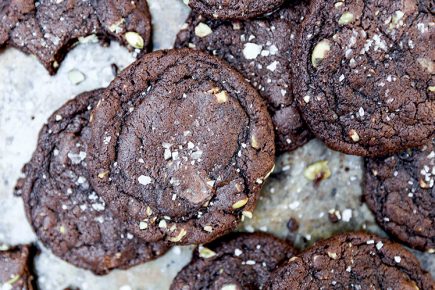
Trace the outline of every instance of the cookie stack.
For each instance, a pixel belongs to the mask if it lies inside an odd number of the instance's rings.
[[[395,238],[414,248],[433,253],[435,248],[435,138],[435,103],[433,69],[435,58],[433,51],[434,18],[430,1],[311,1],[253,0],[233,1],[191,0],[186,3],[194,10],[178,35],[174,49],[145,53],[117,76],[107,88],[84,93],[65,104],[51,116],[40,132],[37,148],[16,186],[17,194],[23,197],[27,216],[41,242],[64,260],[98,274],[106,274],[114,269],[125,269],[160,257],[173,245],[198,245],[191,263],[178,274],[171,289],[359,289],[435,289],[435,281],[420,266],[415,257],[399,245],[373,235],[357,232],[338,235],[298,254],[290,244],[266,234],[230,234],[244,218],[251,218],[263,184],[273,170],[276,152],[291,152],[316,136],[332,149],[348,154],[367,157],[364,194],[380,225]],[[7,21],[0,31],[1,40],[36,54],[52,74],[75,38],[94,33],[104,39],[115,39],[142,52],[147,51],[151,33],[149,12],[145,1],[108,1],[104,4],[86,0],[56,5],[47,0],[34,5],[9,0],[2,11]],[[22,38],[33,22],[50,24],[50,16],[69,17],[64,29],[53,31],[51,40],[42,45],[37,33]],[[77,14],[88,23],[78,25]]]

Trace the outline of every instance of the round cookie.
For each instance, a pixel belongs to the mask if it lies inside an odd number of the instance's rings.
[[[170,288],[172,290],[182,290],[209,289],[214,290],[229,289],[262,289],[272,272],[278,265],[292,257],[295,253],[294,249],[288,242],[276,238],[268,234],[262,233],[232,233],[204,246],[199,246],[194,252],[191,262],[180,271],[175,278]]]
[[[147,241],[163,239],[180,244],[191,244],[208,242],[234,229],[243,215],[251,216],[264,180],[273,169],[275,152],[273,126],[265,104],[256,91],[242,77],[227,64],[217,58],[201,52],[187,49],[152,52],[144,56],[125,70],[111,83],[93,112],[91,157],[92,179],[93,185],[120,218],[129,223],[131,230]]]
[[[307,123],[317,137],[324,141],[330,148],[349,154],[373,157],[384,156],[422,145],[432,136],[435,128],[434,60],[433,38],[435,32],[434,17],[431,11],[431,1],[426,0],[394,1],[349,1],[315,0],[311,2],[310,11],[301,27],[294,59],[298,62],[293,68],[295,81],[299,85],[294,87],[299,106]]]
[[[207,20],[203,16],[192,13],[188,19],[187,24],[178,34],[175,47],[189,47],[205,51],[226,60],[231,65],[244,75],[266,101],[274,124],[275,130],[277,151],[283,152],[293,150],[303,145],[312,137],[300,115],[294,98],[291,71],[294,62],[291,55],[294,45],[295,32],[303,18],[307,9],[307,5],[303,0],[287,3],[278,11],[264,18],[240,21]]]
[[[1,245],[0,254],[0,289],[21,290],[31,290],[36,289],[34,286],[34,280],[30,270],[31,264],[32,264],[31,259],[32,254],[31,251],[31,247],[27,245],[17,246],[10,248],[4,245]]]
[[[54,75],[66,54],[78,41],[90,41],[82,38],[93,34],[103,41],[114,40],[133,48],[149,50],[151,42],[151,19],[146,0],[131,1],[127,0],[114,0],[102,1],[80,0],[58,1],[47,0],[33,1],[26,3],[26,1],[10,0],[0,4],[0,17],[7,19],[0,27],[0,45],[7,43],[26,53],[34,54],[49,72]]]
[[[401,241],[414,248],[435,253],[435,188],[434,184],[435,176],[435,138],[429,143],[417,149],[411,149],[390,157],[374,159],[365,159],[365,166],[364,196],[367,204],[374,213],[378,224],[388,232]]]
[[[431,275],[422,269],[416,257],[399,245],[395,244],[371,234],[361,233],[345,233],[317,243],[299,255],[290,259],[289,262],[277,269],[272,275],[265,289],[385,289],[435,289],[435,283]]]
[[[16,187],[16,192],[23,197],[27,217],[38,237],[45,246],[52,250],[54,254],[74,265],[92,271],[97,274],[106,274],[113,269],[121,268],[125,269],[156,258],[166,252],[169,246],[162,242],[148,243],[141,240],[128,231],[123,223],[113,216],[102,199],[94,191],[89,182],[87,147],[90,137],[90,129],[88,125],[91,111],[103,90],[96,90],[78,96],[74,99],[68,102],[48,119],[48,124],[43,127],[40,133],[37,148],[30,162],[24,166],[23,171],[25,177],[19,180]]]
[[[223,19],[246,19],[251,18],[272,12],[285,2],[283,0],[183,0],[195,11],[210,18]]]

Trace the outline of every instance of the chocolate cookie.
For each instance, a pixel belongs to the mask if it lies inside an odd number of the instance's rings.
[[[340,234],[316,244],[296,257],[291,258],[289,262],[274,272],[265,289],[390,289],[435,289],[435,282],[429,273],[423,270],[415,256],[399,245],[380,238],[374,235],[363,233]]]
[[[91,137],[88,125],[91,111],[103,90],[96,90],[91,92],[85,93],[68,102],[50,117],[47,124],[41,129],[37,148],[30,162],[26,164],[23,170],[25,177],[19,180],[17,186],[17,193],[22,195],[28,219],[42,243],[52,250],[54,254],[76,266],[90,270],[97,274],[105,274],[113,269],[120,268],[126,269],[137,264],[151,260],[163,254],[169,247],[163,243],[148,243],[139,239],[127,230],[124,224],[112,215],[105,203],[89,184],[87,145]]]
[[[267,102],[275,128],[277,151],[291,151],[301,146],[311,139],[311,135],[301,117],[294,100],[291,68],[294,62],[291,56],[294,45],[294,38],[295,32],[303,18],[308,5],[303,1],[287,3],[278,11],[264,18],[239,22],[237,21],[208,20],[197,14],[191,14],[187,21],[187,25],[178,34],[175,47],[190,47],[204,51],[224,59],[245,76]]]
[[[148,50],[151,42],[151,19],[146,0],[112,0],[102,1],[80,0],[57,1],[47,0],[33,1],[5,0],[0,5],[0,19],[5,19],[0,26],[0,45],[7,43],[29,54],[34,54],[51,74],[55,73],[66,54],[77,42],[81,38],[93,34],[104,41],[115,40],[132,48]]]
[[[183,0],[195,11],[210,18],[225,19],[246,19],[251,18],[272,12],[285,2],[283,0]]]
[[[435,252],[435,188],[434,184],[435,176],[435,138],[429,143],[419,148],[405,151],[400,154],[385,158],[371,159],[365,159],[365,171],[364,194],[367,205],[375,214],[378,224],[395,237],[412,247],[429,252]]]
[[[427,0],[393,1],[349,1],[315,0],[311,2],[310,11],[301,27],[295,57],[297,64],[294,68],[295,81],[299,85],[294,87],[300,109],[313,132],[331,148],[349,154],[376,157],[400,152],[408,148],[418,147],[429,140],[435,130],[435,91],[434,69],[435,53],[433,41],[435,31],[432,1]]]
[[[217,290],[226,289],[230,290],[243,289],[261,289],[269,278],[272,271],[281,263],[292,257],[296,253],[291,245],[285,241],[276,238],[268,234],[260,233],[249,234],[247,233],[233,233],[204,246],[199,246],[194,252],[191,262],[181,270],[175,278],[171,286],[170,290],[187,290],[204,289]]]
[[[27,13],[31,13],[34,8],[34,0],[2,0],[0,3],[0,46],[4,45],[7,41],[9,39],[9,35],[11,31],[21,19],[23,19]]]
[[[154,52],[144,56],[125,70],[111,83],[93,112],[91,158],[90,165],[94,187],[116,214],[130,224],[130,229],[147,241],[165,239],[173,243],[187,244],[208,242],[234,229],[243,214],[251,216],[264,180],[273,169],[275,156],[273,125],[264,102],[255,90],[242,77],[227,64],[217,58],[201,52],[187,49]]]
[[[10,248],[3,245],[0,250],[0,289],[21,290],[31,290],[35,289],[34,286],[33,277],[30,270],[31,260],[31,253],[30,246],[24,245]]]

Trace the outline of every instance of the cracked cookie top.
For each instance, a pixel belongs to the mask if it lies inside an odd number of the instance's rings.
[[[94,40],[84,38],[91,35],[104,41],[113,39],[133,49],[148,50],[151,43],[151,19],[146,0],[120,0],[95,1],[87,0],[70,0],[66,1],[42,0],[38,1],[28,0],[3,0],[0,4],[0,45],[9,44],[26,53],[34,54],[44,66],[50,74],[55,74],[66,53],[79,41],[85,42]]]
[[[435,282],[429,273],[422,269],[416,257],[399,245],[373,235],[360,232],[340,234],[329,239],[317,243],[299,255],[290,259],[288,263],[284,265],[274,272],[268,284],[265,289],[275,290],[288,289],[396,289],[414,290],[419,289],[435,289]]]
[[[310,12],[303,23],[298,39],[300,45],[296,52],[295,58],[299,63],[294,68],[295,82],[299,84],[295,89],[300,109],[313,132],[331,148],[345,153],[366,156],[383,156],[399,152],[405,149],[419,146],[429,141],[435,129],[435,82],[433,77],[435,56],[433,41],[435,30],[434,17],[431,11],[431,1],[423,0],[389,1],[331,1],[315,0],[311,3]]]
[[[272,12],[285,2],[283,0],[183,0],[188,5],[195,11],[209,18],[224,19],[246,19],[251,18]]]
[[[384,158],[370,159],[365,159],[365,171],[364,194],[367,205],[375,214],[378,224],[395,237],[412,247],[435,254],[435,138],[427,144],[415,149],[409,149],[399,154]]]
[[[170,290],[194,290],[199,289],[222,290],[242,290],[240,289],[253,290],[262,289],[272,272],[278,265],[292,257],[295,253],[295,249],[287,241],[281,240],[271,235],[263,233],[232,233],[204,246],[199,246],[193,253],[192,261],[181,270],[175,278],[171,286]]]
[[[92,131],[92,142],[90,149],[92,182],[97,191],[118,216],[130,224],[130,229],[147,241],[165,239],[173,243],[186,244],[207,242],[235,228],[242,215],[250,217],[263,182],[273,168],[275,152],[273,126],[265,104],[259,95],[242,77],[227,64],[217,58],[204,53],[187,49],[154,52],[144,56],[125,70],[111,83],[93,112]]]
[[[295,35],[309,5],[303,1],[293,1],[283,5],[279,10],[263,18],[253,19],[242,21],[228,21],[207,19],[198,14],[192,13],[188,19],[187,24],[178,34],[175,47],[192,47],[220,57],[224,59],[244,75],[266,101],[273,120],[275,130],[277,151],[283,152],[294,150],[309,141],[312,137],[298,110],[293,93],[293,86],[291,69],[294,62],[292,56]]]
[[[154,259],[165,253],[169,247],[166,243],[161,242],[149,243],[141,240],[126,228],[125,224],[115,217],[109,209],[107,205],[94,190],[89,182],[88,159],[87,148],[91,133],[88,126],[91,110],[97,102],[102,90],[95,90],[80,95],[68,102],[52,115],[40,133],[37,147],[30,162],[24,166],[23,171],[24,177],[18,181],[15,192],[23,197],[27,217],[41,242],[56,255],[74,265],[92,271],[97,274],[105,274],[114,269],[120,268],[125,269]]]

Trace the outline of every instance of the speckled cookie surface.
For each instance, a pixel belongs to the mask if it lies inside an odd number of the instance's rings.
[[[315,0],[311,4],[310,11],[302,25],[298,41],[300,45],[296,51],[295,58],[298,62],[294,68],[295,82],[299,84],[295,89],[300,109],[312,131],[332,149],[353,155],[372,156],[384,156],[422,145],[430,139],[435,129],[434,61],[435,61],[434,39],[435,31],[433,9],[431,1],[423,0],[397,1],[348,1],[344,2]]]
[[[292,257],[296,252],[288,242],[276,238],[268,234],[258,233],[251,234],[243,233],[233,233],[213,242],[197,248],[194,252],[193,257],[191,262],[181,270],[175,278],[171,286],[170,290],[185,290],[208,289],[214,290],[229,289],[261,289],[269,278],[270,274],[278,265]]]
[[[8,0],[0,4],[0,17],[2,21],[0,28],[0,45],[7,43],[27,53],[35,55],[49,72],[53,75],[57,70],[66,53],[78,42],[79,38],[94,35],[105,41],[112,39],[130,47],[147,50],[151,41],[151,19],[146,0],[129,1],[125,0],[93,1],[69,0],[62,1],[42,0],[37,2],[29,1]]]
[[[435,188],[434,184],[435,176],[435,138],[431,142],[417,149],[411,149],[387,158],[365,159],[365,176],[364,193],[366,202],[376,216],[377,222],[389,233],[410,246],[424,251],[435,252]]]
[[[21,290],[34,290],[33,277],[30,270],[31,259],[31,255],[30,246],[17,246],[11,248],[7,247],[0,249],[0,289]]]
[[[107,274],[110,270],[118,268],[127,268],[153,259],[163,254],[169,247],[162,243],[147,243],[139,239],[127,230],[124,224],[114,217],[102,199],[94,191],[89,182],[87,146],[90,136],[90,130],[88,126],[90,113],[102,91],[98,90],[82,94],[70,101],[52,115],[41,131],[37,148],[30,162],[22,169],[25,176],[17,182],[17,193],[22,195],[24,201],[27,216],[38,237],[44,245],[52,250],[54,254],[74,265],[90,270],[97,274]]]
[[[93,112],[91,157],[92,181],[96,189],[119,216],[130,224],[133,231],[146,240],[164,239],[178,244],[205,243],[235,228],[242,215],[250,215],[254,207],[263,182],[273,167],[275,154],[273,126],[265,104],[256,91],[244,80],[242,76],[221,60],[204,53],[188,49],[153,52],[144,56],[122,72],[109,87]]]
[[[338,235],[329,239],[319,242],[296,257],[290,259],[288,263],[274,272],[266,289],[387,289],[425,289],[430,290],[435,289],[435,283],[431,275],[422,269],[417,259],[403,247],[380,238],[374,235],[362,233],[349,233]]]
[[[31,12],[34,8],[34,0],[2,0],[0,3],[0,46],[4,44],[9,38],[9,34],[19,21],[24,18],[26,14]]]
[[[285,0],[187,0],[188,5],[195,11],[210,18],[225,19],[245,19],[263,15],[263,14],[272,12],[278,8]]]
[[[241,21],[208,20],[202,16],[192,13],[187,21],[186,27],[179,32],[175,45],[177,47],[192,47],[223,58],[245,76],[267,102],[274,123],[277,149],[279,151],[291,151],[301,146],[311,139],[311,135],[300,115],[294,98],[291,71],[294,62],[291,55],[293,50],[295,33],[306,12],[307,6],[304,2],[300,1],[285,4],[280,10],[267,17],[253,20]]]

